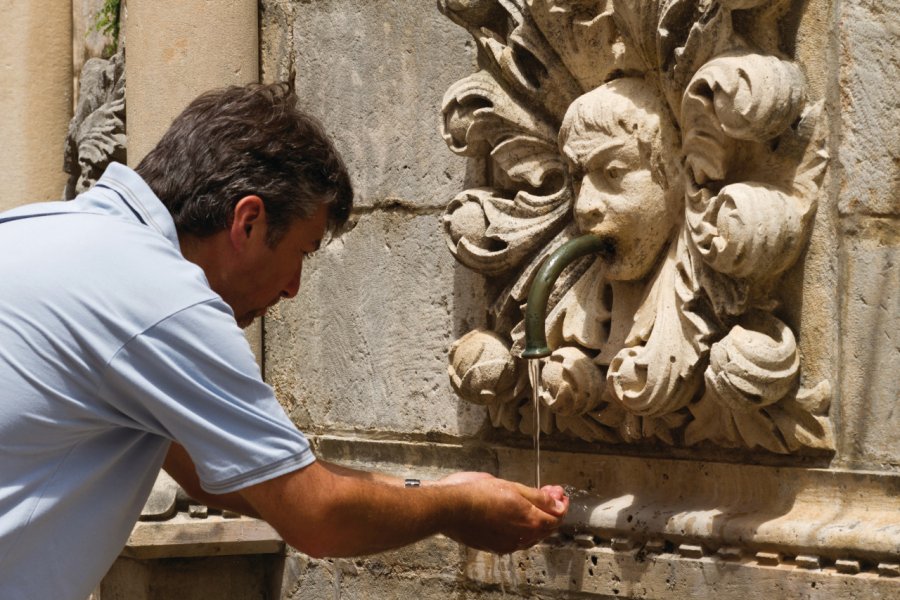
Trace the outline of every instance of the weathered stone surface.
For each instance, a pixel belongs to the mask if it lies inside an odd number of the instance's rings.
[[[573,502],[563,531],[592,534],[602,539],[628,538],[640,541],[663,539],[677,547],[684,545],[714,549],[724,546],[742,550],[745,556],[775,552],[783,556],[814,555],[834,560],[846,560],[895,562],[900,554],[898,516],[900,512],[900,478],[895,474],[860,473],[838,470],[741,465],[711,462],[622,457],[542,451],[542,482],[568,485]],[[534,468],[530,451],[498,448],[499,474],[506,479],[530,482]]]
[[[352,3],[332,0],[292,4],[293,33],[263,36],[271,43],[266,49],[270,53],[285,52],[289,35],[292,43],[301,106],[323,120],[349,166],[361,205],[368,205],[386,198],[400,198],[420,206],[439,206],[462,185],[465,175],[465,160],[448,158],[439,133],[440,103],[445,87],[474,68],[474,51],[466,35],[436,12],[433,2],[397,2],[381,0]],[[285,1],[264,1],[264,13],[275,13]],[[273,62],[269,56],[263,64]]]
[[[93,186],[111,162],[126,163],[125,106],[125,49],[120,49],[111,59],[95,58],[89,59],[80,72],[78,97],[75,113],[69,127],[65,145],[64,168],[70,176],[65,193],[65,199],[71,199]]]
[[[302,430],[312,433],[327,431],[394,432],[404,435],[436,434],[454,436],[475,435],[484,423],[484,409],[459,402],[451,390],[446,374],[446,354],[453,334],[482,323],[482,279],[455,264],[436,233],[440,226],[438,216],[396,209],[363,213],[351,231],[321,249],[305,263],[300,295],[295,300],[282,302],[266,316],[266,376]]]
[[[129,2],[126,23],[128,82],[126,93],[126,108],[129,140],[128,155],[129,165],[135,166],[156,143],[174,118],[199,94],[213,88],[258,81],[259,46],[258,37],[257,3],[249,0],[235,2],[223,0],[185,2],[178,0],[134,0]]]
[[[62,168],[65,133],[72,111],[72,10],[69,2],[37,3],[5,0],[0,3],[0,86],[0,187],[4,190],[0,198],[0,212],[23,203],[62,198],[66,177]]]
[[[313,437],[318,457],[353,468],[371,470],[375,464],[379,470],[400,477],[415,477],[423,481],[436,480],[456,472],[469,471],[496,473],[499,468],[496,454],[489,448],[448,443],[422,443],[418,441],[405,442],[393,440],[368,440],[364,438],[322,435]]]
[[[471,585],[476,583],[489,589],[501,588],[512,597],[535,598],[638,598],[650,600],[697,598],[733,599],[746,598],[802,598],[812,600],[832,600],[836,598],[888,599],[900,595],[900,580],[892,577],[879,577],[874,573],[846,574],[834,568],[815,570],[796,569],[793,565],[763,566],[747,560],[722,562],[709,557],[691,558],[668,553],[656,555],[639,552],[617,552],[607,548],[584,549],[570,544],[540,545],[528,551],[514,553],[511,558],[469,551],[465,574]],[[510,573],[507,563],[513,565],[514,571]]]
[[[843,380],[841,410],[842,433],[839,456],[841,461],[859,468],[900,470],[900,411],[897,406],[900,395],[900,222],[894,218],[863,218],[848,222],[843,233],[845,248],[842,258],[843,304],[841,318],[842,343],[841,372]]]
[[[397,591],[383,597],[394,598],[410,598],[416,596],[402,596],[399,591],[411,583],[426,589],[435,585],[446,589],[457,581],[461,568],[460,561],[464,554],[459,545],[443,536],[437,536],[402,549],[374,556],[345,559],[316,560],[295,552],[289,552],[285,567],[285,581],[283,587],[285,598],[324,598],[336,595],[329,593],[313,593],[313,589],[340,591],[340,598],[367,597],[362,593],[368,588],[370,598],[383,598],[369,587],[380,579],[385,587],[396,586]]]
[[[174,558],[151,560],[139,560],[121,557],[113,566],[100,587],[98,600],[169,600],[176,598],[183,600],[202,600],[213,598],[220,600],[246,600],[252,598],[276,598],[280,597],[281,559],[271,555],[251,555],[238,556],[215,556],[191,559]]]
[[[840,39],[840,107],[841,113],[840,132],[841,190],[840,211],[845,214],[895,215],[900,213],[900,121],[897,117],[900,107],[900,56],[896,43],[900,29],[895,16],[900,9],[900,2],[893,0],[874,3],[863,0],[852,0],[839,4]]]

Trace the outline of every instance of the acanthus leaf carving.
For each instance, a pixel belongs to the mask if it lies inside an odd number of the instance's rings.
[[[125,162],[127,142],[125,127],[125,66],[124,47],[110,59],[91,58],[84,64],[80,78],[78,103],[68,128],[64,158],[64,171],[70,175],[65,192],[65,198],[70,199],[90,188],[99,178],[111,161]]]
[[[608,376],[616,398],[630,413],[642,416],[656,416],[673,412],[685,406],[691,401],[699,383],[699,370],[708,352],[708,341],[716,325],[692,306],[696,296],[696,285],[689,253],[684,249],[685,241],[681,235],[671,246],[648,292],[649,302],[642,303],[636,322],[644,321],[644,326],[631,334],[610,364]],[[652,327],[645,324],[650,317],[641,318],[642,311],[652,311]]]

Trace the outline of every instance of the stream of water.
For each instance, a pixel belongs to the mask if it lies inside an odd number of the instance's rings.
[[[529,377],[532,389],[533,413],[534,413],[533,422],[534,429],[533,436],[533,441],[535,457],[535,487],[540,489],[540,434],[541,430],[540,415],[540,396],[541,392],[540,369],[540,359],[528,359],[528,366]]]
[[[341,600],[341,589],[343,569],[342,561],[338,559],[333,562],[333,596],[334,600]]]

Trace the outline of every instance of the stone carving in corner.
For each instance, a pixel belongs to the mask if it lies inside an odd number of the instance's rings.
[[[796,263],[808,241],[826,161],[818,104],[808,101],[804,74],[779,48],[790,46],[777,22],[788,11],[788,0],[439,0],[442,12],[473,35],[479,50],[479,71],[451,86],[443,100],[443,136],[453,152],[486,161],[487,185],[463,191],[449,203],[444,218],[446,239],[453,255],[463,264],[501,284],[490,314],[490,330],[474,330],[452,344],[449,371],[454,389],[464,399],[487,406],[494,426],[527,431],[532,423],[526,368],[519,356],[523,345],[523,308],[532,277],[544,258],[564,242],[589,231],[609,240],[610,253],[583,259],[561,274],[545,325],[553,353],[542,365],[544,432],[561,431],[585,440],[618,443],[657,439],[671,445],[711,444],[784,453],[833,449],[828,381],[807,389],[800,387],[800,360],[794,331],[779,318],[772,292],[786,270]]]
[[[110,59],[92,58],[86,62],[81,72],[78,101],[75,113],[69,125],[64,156],[64,171],[70,175],[64,196],[69,200],[93,186],[111,161],[126,162],[125,98],[125,67],[124,48]]]

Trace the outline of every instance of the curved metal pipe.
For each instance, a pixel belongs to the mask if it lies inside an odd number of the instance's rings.
[[[566,242],[548,257],[535,276],[528,295],[525,317],[526,345],[521,357],[526,359],[547,357],[552,352],[547,344],[545,329],[546,308],[553,285],[562,271],[573,261],[590,253],[610,251],[610,241],[595,235],[587,234]]]

